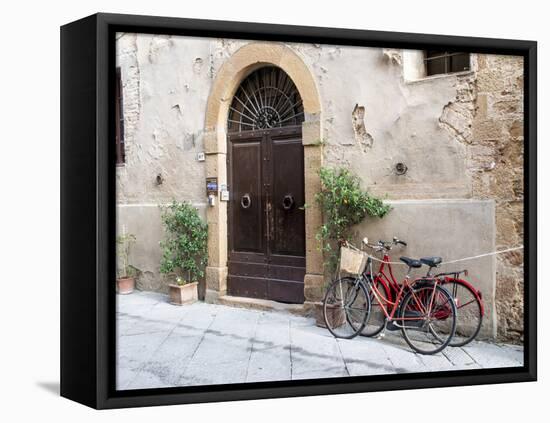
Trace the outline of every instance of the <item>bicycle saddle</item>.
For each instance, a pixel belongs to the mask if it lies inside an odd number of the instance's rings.
[[[442,258],[440,257],[432,256],[430,257],[426,257],[420,258],[420,261],[430,267],[435,267],[442,262]]]
[[[410,267],[413,268],[419,268],[423,265],[422,264],[419,260],[406,257],[400,257],[401,262],[402,261]]]

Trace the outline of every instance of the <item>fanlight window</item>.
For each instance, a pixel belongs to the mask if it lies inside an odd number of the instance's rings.
[[[277,67],[263,67],[253,72],[242,82],[234,96],[229,112],[228,127],[228,132],[238,132],[250,130],[268,129],[287,126],[300,125],[304,120],[304,113],[302,100],[294,83],[283,70]]]

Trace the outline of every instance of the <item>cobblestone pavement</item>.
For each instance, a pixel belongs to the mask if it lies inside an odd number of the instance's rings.
[[[117,389],[131,389],[318,378],[366,375],[521,366],[523,362],[523,347],[475,341],[462,349],[449,347],[439,354],[432,356],[419,355],[411,351],[398,332],[390,332],[382,339],[359,337],[352,340],[336,340],[327,330],[315,326],[313,319],[280,312],[251,310],[198,302],[192,305],[176,306],[169,304],[166,296],[154,293],[136,292],[129,295],[117,295]]]

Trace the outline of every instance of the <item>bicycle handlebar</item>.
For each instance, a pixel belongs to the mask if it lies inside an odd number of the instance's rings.
[[[380,251],[384,250],[384,249],[388,251],[392,249],[393,246],[399,244],[403,246],[407,246],[407,243],[398,239],[398,238],[394,237],[392,241],[387,241],[379,240],[377,244],[369,244],[367,238],[364,238],[362,244],[376,251]]]
[[[407,243],[404,241],[400,240],[396,237],[393,237],[393,241],[392,239],[393,244],[400,244],[404,246],[407,246]]]
[[[379,243],[379,244],[388,250],[391,250],[392,246],[397,245],[399,244],[403,246],[407,246],[407,243],[398,239],[397,237],[393,237],[392,241],[384,241],[380,240]]]

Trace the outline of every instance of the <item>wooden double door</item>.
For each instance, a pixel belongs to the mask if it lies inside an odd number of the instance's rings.
[[[228,213],[228,291],[229,295],[266,299],[289,303],[303,303],[305,267],[304,154],[302,142],[301,126],[239,132],[228,136],[228,164],[230,197]]]

